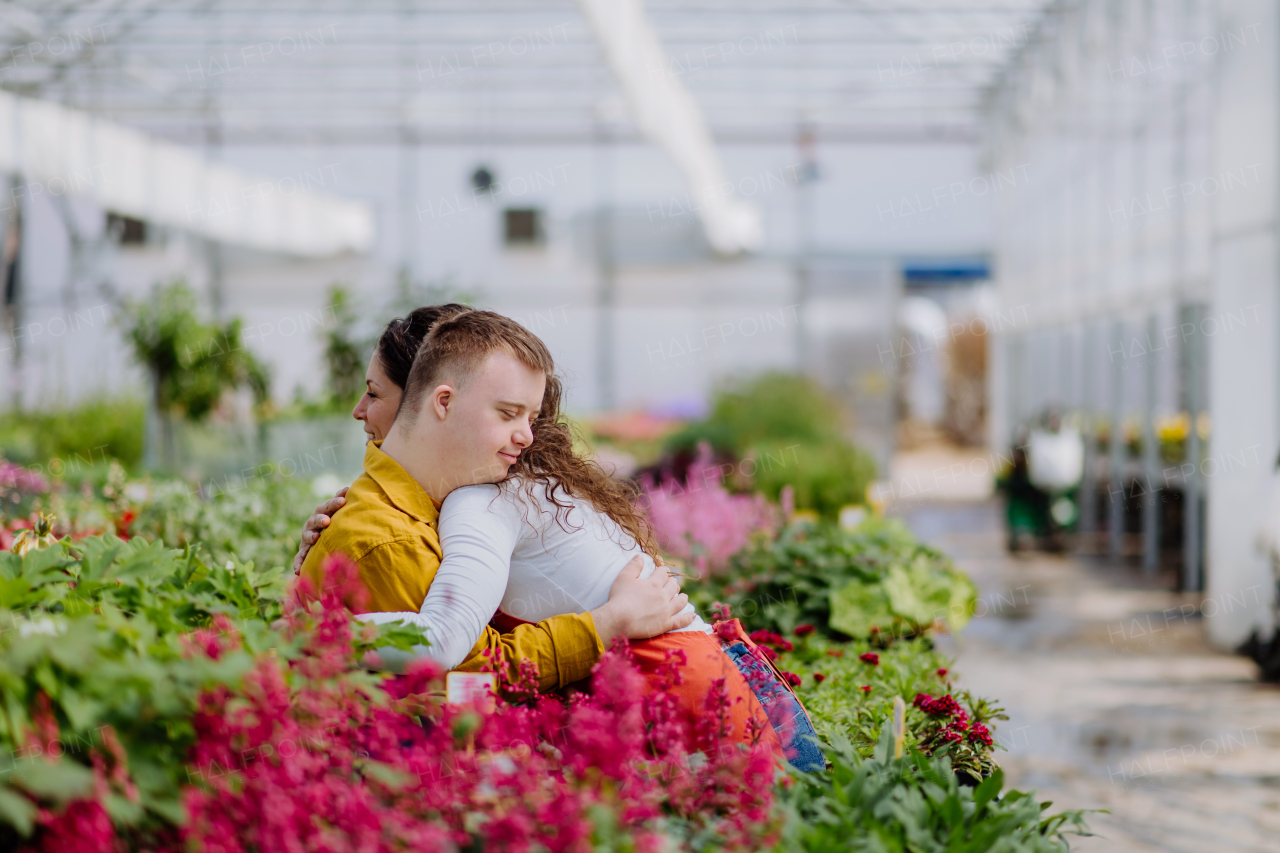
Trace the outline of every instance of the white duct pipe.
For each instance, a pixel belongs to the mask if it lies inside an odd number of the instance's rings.
[[[645,16],[641,0],[577,0],[611,70],[622,89],[636,124],[646,137],[661,146],[678,165],[693,191],[709,244],[723,255],[758,249],[763,237],[762,216],[757,207],[733,196],[733,184],[727,176],[698,104],[680,82],[667,72],[670,65],[653,30]]]

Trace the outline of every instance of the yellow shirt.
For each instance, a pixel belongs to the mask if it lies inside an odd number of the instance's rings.
[[[370,594],[369,611],[419,611],[439,567],[442,554],[437,528],[439,510],[426,492],[396,461],[380,450],[380,442],[370,442],[365,449],[364,472],[349,488],[345,504],[309,552],[301,571],[318,586],[323,583],[321,565],[330,553],[345,553],[356,562],[362,581]],[[558,688],[587,677],[604,650],[589,613],[559,615],[535,624],[521,625],[511,632],[502,634],[488,626],[458,670],[477,671],[486,665],[485,651],[498,649],[513,670],[525,658],[538,666],[540,688],[546,690]]]

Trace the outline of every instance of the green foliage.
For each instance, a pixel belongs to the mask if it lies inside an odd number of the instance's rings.
[[[243,480],[232,478],[216,483],[202,498],[196,491],[182,483],[161,481],[151,485],[147,499],[138,507],[138,516],[131,529],[134,534],[160,539],[174,548],[200,544],[218,564],[231,560],[273,569],[289,567],[298,546],[301,524],[317,502],[308,479],[277,476]]]
[[[833,767],[822,774],[796,774],[794,783],[781,794],[789,814],[779,849],[790,851],[855,851],[873,853],[1069,853],[1066,834],[1087,834],[1082,812],[1046,813],[1050,803],[1037,803],[1031,794],[1011,790],[1002,796],[1003,774],[998,770],[975,788],[960,785],[946,757],[928,757],[909,749],[902,758],[894,758],[892,731],[886,726],[871,757],[863,757],[846,740],[838,739],[827,753]]]
[[[10,767],[0,767],[0,790],[11,804],[22,800],[10,786],[56,801],[73,796],[70,792],[54,794],[31,789],[31,772],[62,774],[72,781],[88,775],[89,751],[111,746],[103,740],[115,737],[124,748],[140,794],[136,803],[116,792],[107,801],[112,818],[128,826],[181,820],[180,787],[189,783],[182,765],[194,734],[189,721],[201,689],[236,683],[251,666],[253,654],[284,644],[269,631],[265,621],[279,615],[280,576],[208,567],[192,551],[172,552],[159,543],[101,537],[34,551],[24,558],[0,553],[0,618],[7,629],[0,637],[0,685],[6,712],[0,720],[0,744],[15,758]],[[207,624],[214,613],[229,616],[244,639],[244,648],[215,660],[184,655],[180,633]],[[45,695],[59,724],[63,760],[52,766],[36,758],[55,749],[53,744],[29,745],[34,726],[28,710],[38,706],[37,694]],[[21,832],[28,822],[15,813],[8,822]]]
[[[328,291],[329,304],[334,316],[334,325],[324,332],[324,358],[328,374],[329,390],[333,408],[343,408],[352,405],[364,388],[364,372],[373,344],[359,338],[356,333],[358,317],[351,292],[345,286],[334,284]]]
[[[57,519],[59,532],[81,536],[116,530],[124,522],[130,535],[165,542],[171,547],[199,546],[214,563],[254,564],[264,570],[290,567],[297,548],[302,523],[318,501],[309,478],[290,477],[279,474],[242,479],[238,474],[193,486],[177,480],[158,478],[128,482],[119,466],[94,483],[83,483],[80,489],[62,489],[38,499],[33,508],[50,511]],[[0,524],[29,515],[34,505],[28,501],[0,506]]]
[[[854,446],[844,438],[842,408],[816,382],[806,377],[777,373],[767,373],[745,382],[728,386],[715,397],[708,417],[687,426],[666,440],[669,452],[690,452],[704,441],[717,451],[756,461],[742,469],[751,471],[754,489],[777,501],[784,486],[793,486],[796,508],[816,511],[825,518],[835,519],[842,506],[865,503],[867,486],[876,477],[876,464],[870,455]]]
[[[730,385],[716,395],[709,414],[705,419],[694,422],[668,439],[668,448],[675,450],[693,450],[701,442],[707,442],[716,450],[744,455],[750,449],[763,443],[822,444],[840,437],[840,409],[814,381],[809,378],[781,373],[767,373],[743,383]]]
[[[0,453],[4,458],[23,465],[41,464],[43,475],[73,477],[84,469],[113,458],[132,468],[141,461],[145,415],[145,402],[129,398],[113,399],[100,398],[61,409],[33,412],[7,412],[0,416]],[[47,463],[58,460],[51,469]]]
[[[777,665],[802,677],[797,692],[813,718],[818,735],[827,743],[839,743],[845,738],[859,755],[870,758],[880,732],[892,718],[894,697],[900,697],[906,705],[905,742],[910,747],[927,751],[936,721],[912,703],[920,692],[934,696],[953,695],[969,714],[971,722],[994,728],[994,721],[1008,719],[1003,710],[952,686],[951,662],[935,650],[928,637],[906,640],[881,648],[868,641],[833,642],[818,635],[796,640],[795,650],[781,655]],[[995,767],[990,748],[967,742],[953,745],[949,751],[954,771],[966,772],[974,780],[989,776]],[[876,654],[877,663],[861,660],[861,654],[869,652]]]
[[[355,296],[347,286],[336,282],[327,291],[328,307],[333,313],[333,325],[325,329],[322,336],[328,387],[315,399],[307,399],[300,386],[286,416],[309,417],[350,411],[364,390],[366,366],[390,317],[403,317],[418,307],[449,302],[471,303],[475,298],[458,288],[448,279],[436,282],[416,280],[404,269],[397,272],[392,297],[382,306],[366,306],[367,311],[361,311]]]
[[[251,565],[207,566],[195,549],[172,550],[160,542],[137,538],[125,541],[112,536],[100,536],[33,551],[23,557],[0,551],[0,608],[32,614],[38,611],[74,617],[109,611],[144,617],[159,633],[177,633],[207,624],[214,614],[266,622],[278,618],[286,580],[292,577],[283,567],[260,573]]]
[[[814,511],[827,520],[837,519],[841,507],[866,503],[867,487],[876,479],[877,465],[869,453],[842,440],[832,439],[818,444],[785,444],[781,441],[754,445],[751,455],[755,458],[754,488],[773,501],[780,501],[783,487],[792,486],[795,508]]]
[[[789,634],[797,625],[807,623],[834,638],[878,636],[880,642],[925,633],[940,621],[957,631],[968,620],[976,603],[976,591],[971,582],[941,553],[919,542],[900,521],[872,519],[850,532],[830,524],[794,524],[785,529],[776,541],[754,545],[734,556],[729,572],[690,584],[687,590],[695,603],[707,609],[715,600],[731,604],[734,614],[750,621],[752,626]]]
[[[269,653],[293,661],[300,648],[270,627],[280,615],[301,520],[316,500],[306,479],[279,477],[227,481],[202,491],[162,479],[128,483],[118,465],[99,494],[62,490],[60,511],[104,525],[134,510],[131,541],[98,535],[35,550],[23,557],[0,552],[0,746],[12,759],[0,764],[0,848],[14,847],[34,823],[34,803],[55,808],[87,789],[91,756],[109,754],[116,738],[139,792],[135,799],[115,789],[105,801],[113,821],[140,836],[181,821],[181,790],[193,782],[184,764],[194,737],[191,719],[201,691],[223,687],[235,692],[256,658]],[[779,850],[996,851],[1064,852],[1063,831],[1084,826],[1078,812],[1051,816],[1026,793],[1000,791],[1002,781],[988,751],[965,742],[930,750],[937,720],[911,704],[916,694],[953,695],[976,725],[1005,718],[1000,709],[955,687],[929,637],[936,615],[959,621],[973,610],[973,588],[943,555],[919,543],[900,522],[872,519],[851,533],[829,525],[791,525],[776,542],[760,543],[735,556],[727,575],[689,584],[692,597],[706,611],[713,600],[728,601],[750,629],[769,628],[788,635],[803,622],[819,628],[777,659],[781,668],[801,675],[799,690],[834,765],[822,774],[799,774],[781,795],[789,816]],[[191,631],[213,626],[235,633],[240,645],[212,659],[187,652]],[[35,760],[36,714],[45,700],[58,728],[62,761]],[[358,650],[423,642],[419,633],[397,625],[359,634]],[[883,736],[897,696],[906,703],[905,759],[894,759]],[[977,789],[959,786],[956,771],[983,781]],[[598,828],[601,844],[614,838],[606,814]],[[355,680],[376,691],[377,676],[356,673]],[[692,836],[683,842],[690,850],[716,846]],[[877,653],[875,664],[858,656]]]
[[[183,416],[195,421],[203,420],[213,410],[227,389],[249,387],[260,405],[269,397],[269,377],[266,368],[243,345],[240,319],[233,319],[221,325],[202,321],[196,313],[196,296],[184,282],[176,282],[156,289],[148,300],[125,303],[121,313],[126,339],[133,349],[136,360],[148,369],[155,383],[155,401],[159,411],[168,416]]]
[[[71,800],[88,785],[91,754],[127,760],[128,772],[138,789],[136,798],[116,789],[104,802],[115,823],[144,830],[182,822],[181,788],[193,782],[184,764],[195,733],[191,721],[200,692],[221,686],[235,688],[259,655],[270,654],[293,660],[302,641],[289,641],[269,627],[279,617],[286,583],[293,576],[284,567],[261,572],[250,565],[209,565],[194,547],[179,552],[140,538],[126,542],[109,536],[62,542],[27,554],[0,553],[0,747],[11,759],[0,767],[0,845],[30,831],[35,809],[23,791],[52,806]],[[188,631],[213,625],[238,639],[216,659],[187,653]],[[365,625],[358,649],[362,652],[380,644],[404,648],[423,641],[419,632],[404,627],[370,632]],[[45,702],[58,728],[56,740],[50,742],[32,713]],[[61,753],[63,760],[50,764],[39,757]],[[371,690],[377,678],[366,677]]]

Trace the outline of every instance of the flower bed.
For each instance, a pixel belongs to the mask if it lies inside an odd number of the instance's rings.
[[[13,760],[0,779],[0,841],[5,849],[94,850],[182,846],[203,850],[369,849],[460,849],[475,845],[517,849],[590,847],[611,839],[627,848],[658,849],[679,841],[704,849],[758,849],[772,842],[780,820],[773,806],[774,759],[764,748],[742,751],[725,747],[724,704],[710,704],[697,738],[703,760],[683,753],[684,736],[663,696],[643,700],[639,673],[623,652],[612,652],[597,666],[593,694],[567,704],[514,683],[492,713],[442,705],[440,671],[425,664],[396,679],[364,672],[356,662],[375,645],[406,647],[422,637],[402,629],[382,630],[351,620],[349,607],[362,592],[354,565],[336,559],[322,600],[277,597],[280,578],[206,565],[190,553],[169,552],[159,544],[96,537],[0,558],[2,616],[11,628],[0,641],[0,677],[9,710],[0,738]],[[280,631],[267,624],[283,612]]]
[[[964,783],[976,783],[996,769],[993,754],[996,747],[990,729],[994,720],[1007,719],[1002,710],[955,687],[950,661],[934,650],[929,642],[897,642],[884,649],[867,641],[835,642],[816,634],[795,640],[793,651],[779,655],[779,665],[799,675],[801,698],[812,714],[820,736],[830,744],[845,738],[858,755],[870,758],[880,735],[891,719],[895,696],[906,704],[904,744],[927,754],[947,752],[955,769],[965,775]]]
[[[119,850],[456,849],[642,850],[779,849],[985,850],[995,837],[1014,850],[1066,850],[1061,833],[1079,822],[1076,813],[1049,817],[1024,793],[1005,792],[993,758],[999,709],[958,689],[948,661],[931,648],[936,624],[905,609],[892,577],[932,607],[937,583],[960,584],[948,562],[897,527],[872,524],[853,534],[795,525],[732,556],[692,594],[729,602],[786,670],[794,674],[833,764],[824,774],[778,772],[767,755],[720,749],[714,696],[697,755],[683,754],[662,700],[644,700],[625,656],[612,652],[597,670],[594,695],[568,704],[510,684],[493,710],[445,706],[438,672],[423,667],[400,679],[366,673],[357,662],[379,644],[406,648],[422,638],[414,631],[351,622],[352,575],[341,566],[320,603],[289,597],[294,530],[313,498],[305,481],[267,478],[205,501],[180,484],[123,482],[119,477],[78,493],[14,479],[21,518],[4,517],[4,528],[33,525],[35,511],[61,510],[56,544],[0,555],[1,746],[14,758],[0,770],[0,848],[28,850]],[[831,601],[854,581],[880,589],[889,616],[863,635],[841,631]],[[905,704],[901,758],[893,756],[893,700]]]

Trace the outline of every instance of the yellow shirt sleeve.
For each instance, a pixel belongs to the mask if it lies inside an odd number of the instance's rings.
[[[587,677],[605,649],[596,632],[593,619],[589,613],[559,615],[535,624],[520,625],[512,632],[500,633],[488,625],[471,651],[458,667],[458,671],[479,671],[490,662],[485,652],[499,651],[514,676],[520,661],[528,658],[538,667],[539,689],[545,691],[562,687]]]

